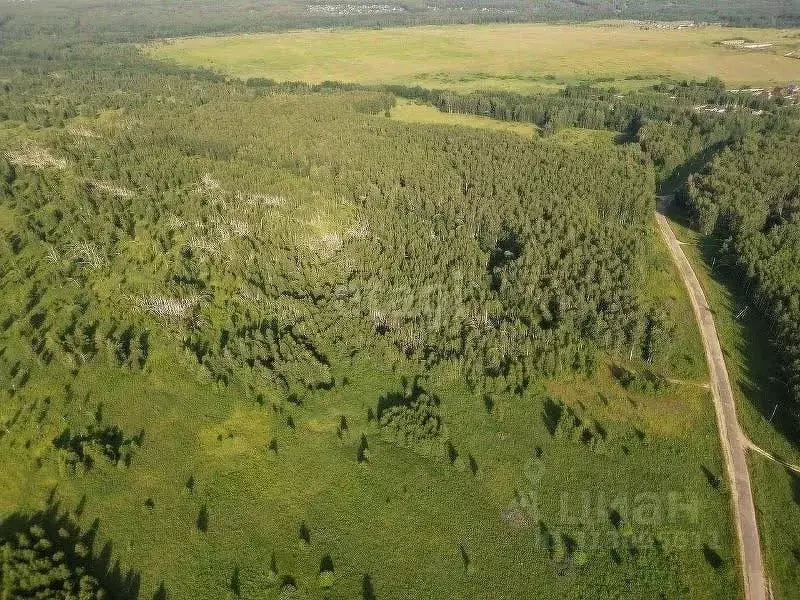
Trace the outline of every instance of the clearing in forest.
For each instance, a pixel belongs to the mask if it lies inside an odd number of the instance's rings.
[[[469,114],[444,112],[430,105],[397,97],[396,104],[389,112],[389,117],[400,122],[440,125],[448,125],[512,133],[527,137],[539,137],[540,133],[539,128],[532,124],[513,121],[505,121],[489,117]],[[571,127],[566,127],[551,135],[541,138],[542,140],[576,147],[593,147],[614,145],[616,135],[614,131]]]
[[[405,122],[444,125],[466,126],[474,128],[515,133],[532,138],[538,134],[537,128],[532,124],[500,120],[476,115],[444,112],[429,104],[398,98],[396,104],[390,111],[391,118]]]

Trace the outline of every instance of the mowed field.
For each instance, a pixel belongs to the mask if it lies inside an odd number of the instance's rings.
[[[159,42],[142,48],[152,57],[174,61],[188,66],[205,67],[243,78],[256,77],[313,82],[335,80],[365,83],[402,83],[459,90],[494,88],[522,91],[554,87],[582,80],[630,89],[665,76],[701,79],[714,75],[729,83],[760,85],[800,80],[800,60],[785,55],[800,48],[800,30],[769,30],[717,27],[689,29],[641,29],[625,23],[598,23],[587,25],[552,25],[540,24],[433,26],[376,30],[310,30],[284,33],[182,38]],[[759,50],[744,50],[725,46],[720,43],[734,38],[773,45]]]

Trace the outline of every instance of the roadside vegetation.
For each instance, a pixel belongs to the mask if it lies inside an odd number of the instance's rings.
[[[674,211],[672,224],[680,239],[687,243],[682,247],[692,262],[712,308],[737,404],[739,420],[745,433],[755,444],[792,465],[800,463],[800,453],[792,402],[782,376],[782,369],[770,341],[762,332],[771,330],[769,322],[760,312],[748,307],[752,301],[740,274],[721,261],[719,252],[723,240],[714,235],[704,236],[689,228],[687,214],[682,211]],[[800,517],[800,505],[797,492],[798,479],[796,473],[751,451],[749,461],[762,542],[768,574],[775,598],[792,598],[798,585],[796,564],[800,532],[795,525]]]
[[[800,431],[800,279],[796,263],[800,248],[800,162],[792,156],[796,148],[800,128],[793,128],[780,135],[748,138],[722,152],[706,170],[691,178],[683,198],[690,213],[692,222],[702,233],[713,236],[721,242],[713,260],[744,288],[748,301],[742,311],[753,310],[764,319],[773,351],[778,355],[779,368],[774,379],[783,385],[788,406],[784,408],[795,434]]]

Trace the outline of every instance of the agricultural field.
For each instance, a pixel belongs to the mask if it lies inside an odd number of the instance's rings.
[[[152,57],[169,60],[188,66],[207,68],[241,78],[262,77],[313,82],[333,80],[370,84],[399,83],[464,91],[492,88],[523,92],[552,89],[581,80],[623,90],[650,85],[662,78],[704,79],[714,75],[735,86],[784,84],[800,79],[800,61],[784,55],[800,47],[800,30],[767,30],[714,27],[678,29],[641,29],[626,23],[607,22],[589,25],[554,25],[530,24],[397,28],[377,30],[305,30],[293,32],[180,38],[145,46],[144,51]],[[767,43],[771,46],[754,51],[721,43],[740,39]]]

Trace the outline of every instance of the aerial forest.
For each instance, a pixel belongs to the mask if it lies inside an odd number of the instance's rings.
[[[784,390],[789,445],[800,430],[800,164],[797,151],[799,106],[778,95],[737,94],[716,77],[693,82],[665,75],[622,92],[603,81],[574,81],[534,92],[476,91],[376,83],[277,81],[264,77],[241,78],[155,59],[137,45],[155,37],[295,27],[515,21],[535,18],[583,20],[616,12],[601,3],[555,3],[539,8],[504,1],[487,8],[473,2],[424,5],[231,4],[229,12],[202,1],[203,18],[179,5],[171,22],[157,3],[98,13],[92,3],[11,6],[0,20],[0,506],[0,598],[252,598],[337,600],[403,598],[729,598],[741,589],[736,536],[703,345],[683,282],[654,221],[658,196],[677,199],[670,215],[694,228],[681,236],[714,246],[710,281],[724,268],[750,311],[764,321]],[[445,117],[523,123],[524,134],[442,123],[404,122],[394,115],[399,105]],[[750,14],[725,4],[691,9],[692,17],[742,23],[795,22],[758,4]],[[775,578],[777,591],[796,588],[796,536],[791,522],[768,552],[786,559]],[[781,471],[785,485],[765,511],[797,500],[797,478]],[[624,11],[646,19],[672,15],[668,5],[649,3]]]

